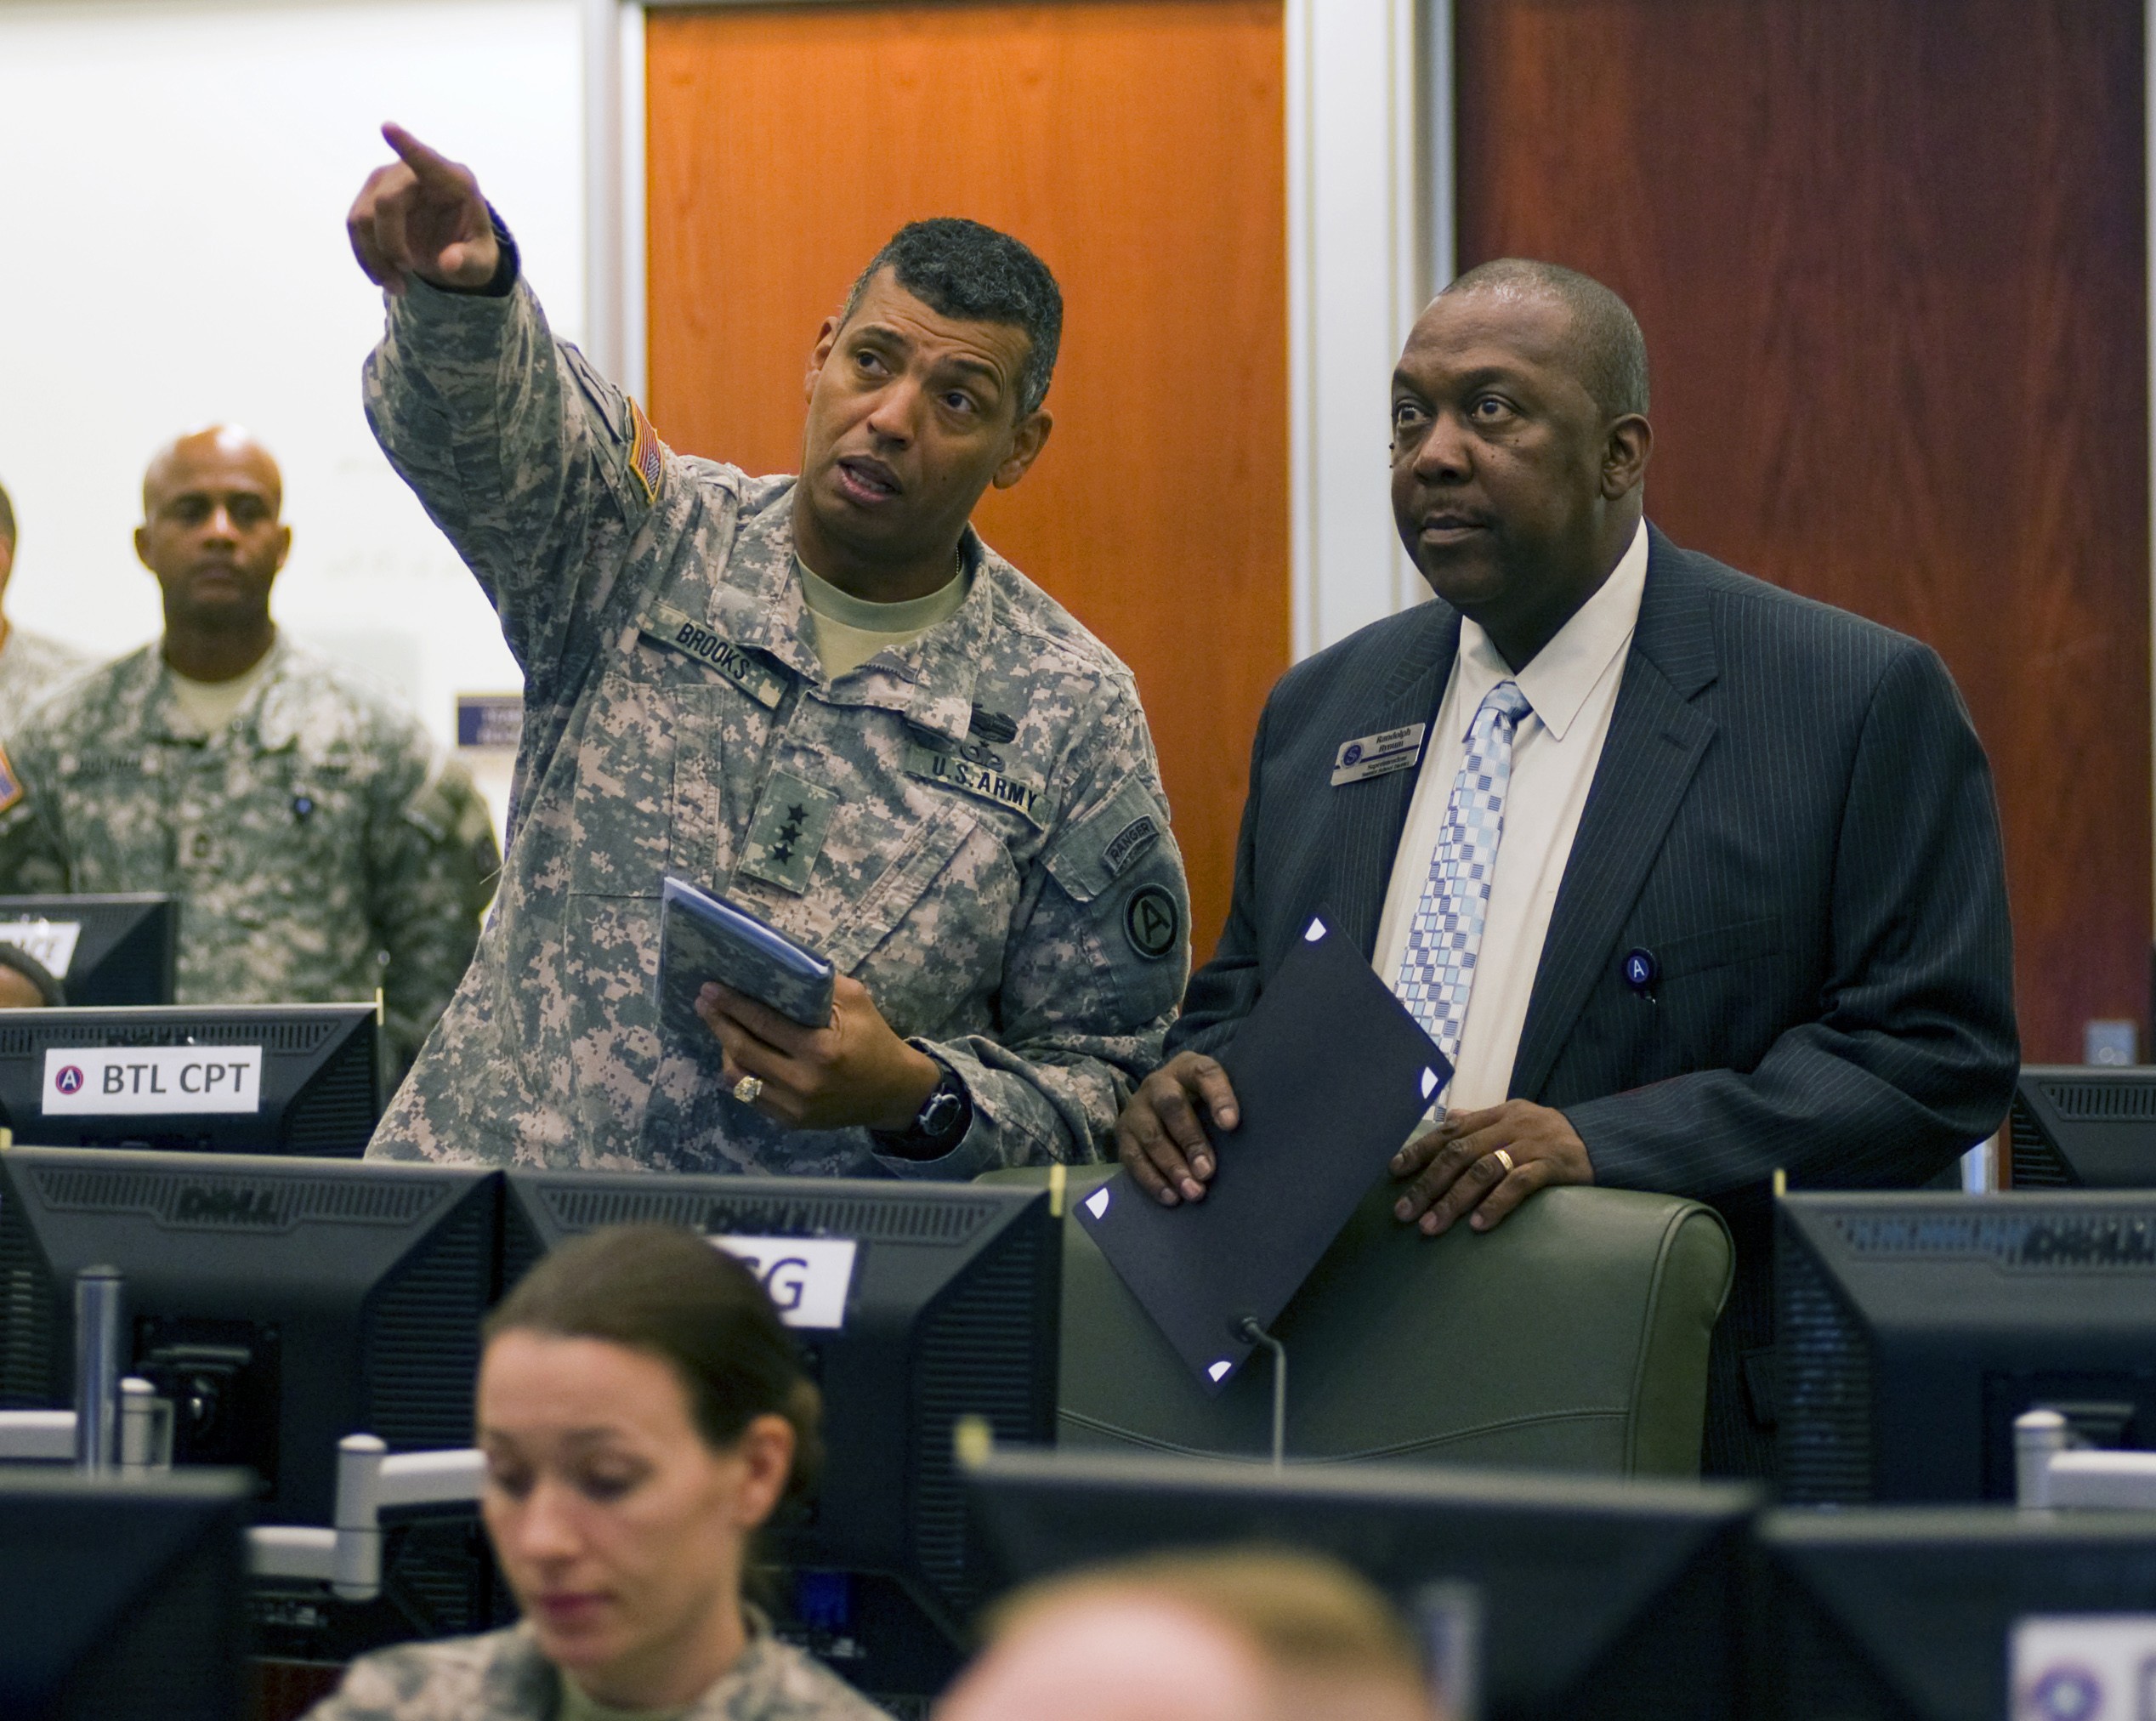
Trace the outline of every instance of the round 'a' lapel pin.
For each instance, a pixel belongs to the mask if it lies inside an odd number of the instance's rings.
[[[1637,948],[1627,953],[1623,962],[1622,970],[1626,985],[1637,992],[1647,992],[1659,976],[1659,964],[1653,952],[1646,948]]]

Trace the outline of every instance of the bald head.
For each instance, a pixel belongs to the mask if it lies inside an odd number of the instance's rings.
[[[944,1701],[937,1721],[1428,1721],[1432,1712],[1412,1643],[1384,1598],[1357,1576],[1330,1561],[1287,1551],[1224,1550],[1150,1557],[1050,1582],[1022,1593],[994,1616],[990,1647]]]
[[[1071,1596],[1059,1606],[1039,1609],[1012,1627],[945,1700],[938,1721],[1272,1721],[1265,1665],[1259,1653],[1238,1632],[1172,1599],[1132,1590]]]
[[[281,523],[281,476],[275,460],[250,435],[235,427],[218,426],[181,436],[157,452],[144,475],[144,522],[134,535],[137,554],[161,582],[166,622],[163,656],[179,673],[206,682],[230,679],[259,661],[275,639],[269,612],[270,590],[289,552],[292,530]]]
[[[1649,405],[1648,362],[1643,336],[1632,311],[1615,293],[1590,276],[1560,265],[1529,259],[1501,258],[1467,270],[1444,289],[1440,298],[1480,293],[1515,299],[1539,298],[1556,302],[1569,314],[1563,348],[1574,372],[1606,418],[1648,412]]]
[[[162,501],[204,472],[236,469],[250,474],[266,498],[273,522],[281,512],[281,473],[275,459],[251,434],[239,426],[216,425],[182,435],[162,446],[151,458],[142,481],[145,520],[153,519]]]

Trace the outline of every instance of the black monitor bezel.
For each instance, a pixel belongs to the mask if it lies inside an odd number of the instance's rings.
[[[362,1155],[385,1104],[382,1066],[382,1009],[378,1002],[105,1007],[0,1011],[0,1121],[15,1142],[27,1145],[357,1158]],[[249,1035],[265,1042],[264,1112],[236,1117],[213,1114],[47,1119],[39,1103],[10,1105],[8,1087],[43,1097],[42,1054],[54,1045],[83,1039],[106,1046],[246,1043]],[[326,1032],[321,1045],[304,1054],[309,1060],[302,1080],[291,1082],[292,1056],[267,1044],[271,1037],[292,1034],[318,1024]],[[337,1105],[353,1117],[326,1127],[307,1114],[309,1103],[326,1107],[325,1088],[338,1083]],[[27,1082],[11,1082],[7,1072],[20,1065],[31,1065]],[[26,1036],[31,1045],[19,1054],[10,1042]]]
[[[83,971],[84,955],[79,946],[67,974],[59,977],[70,1006],[101,1008],[167,1005],[175,1002],[181,898],[168,892],[27,894],[0,896],[0,920],[14,918],[70,919],[104,912],[128,917],[122,929],[94,953],[87,976]],[[99,970],[122,952],[150,964],[154,997],[111,997],[124,974],[104,975]],[[147,951],[133,948],[147,943]]]

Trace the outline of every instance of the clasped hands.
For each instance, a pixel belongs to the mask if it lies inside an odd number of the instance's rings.
[[[1595,1173],[1584,1144],[1562,1111],[1515,1099],[1478,1110],[1448,1112],[1440,1122],[1409,1142],[1390,1162],[1392,1174],[1406,1184],[1395,1207],[1396,1217],[1432,1236],[1441,1235],[1464,1217],[1477,1231],[1494,1227],[1535,1191],[1555,1184],[1593,1183]],[[1179,1053],[1142,1082],[1117,1121],[1119,1160],[1139,1185],[1167,1207],[1200,1200],[1217,1170],[1216,1150],[1198,1115],[1200,1105],[1218,1131],[1233,1131],[1240,1118],[1228,1076],[1217,1060],[1200,1053]]]

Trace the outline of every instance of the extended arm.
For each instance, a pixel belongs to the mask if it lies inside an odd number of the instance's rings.
[[[579,642],[603,631],[628,545],[652,508],[663,456],[638,412],[571,348],[557,342],[470,173],[393,127],[386,129],[402,159],[371,177],[348,222],[356,256],[389,295],[388,330],[365,367],[365,401],[370,423],[390,460],[476,575],[502,616],[505,638],[542,699],[551,696]]]

